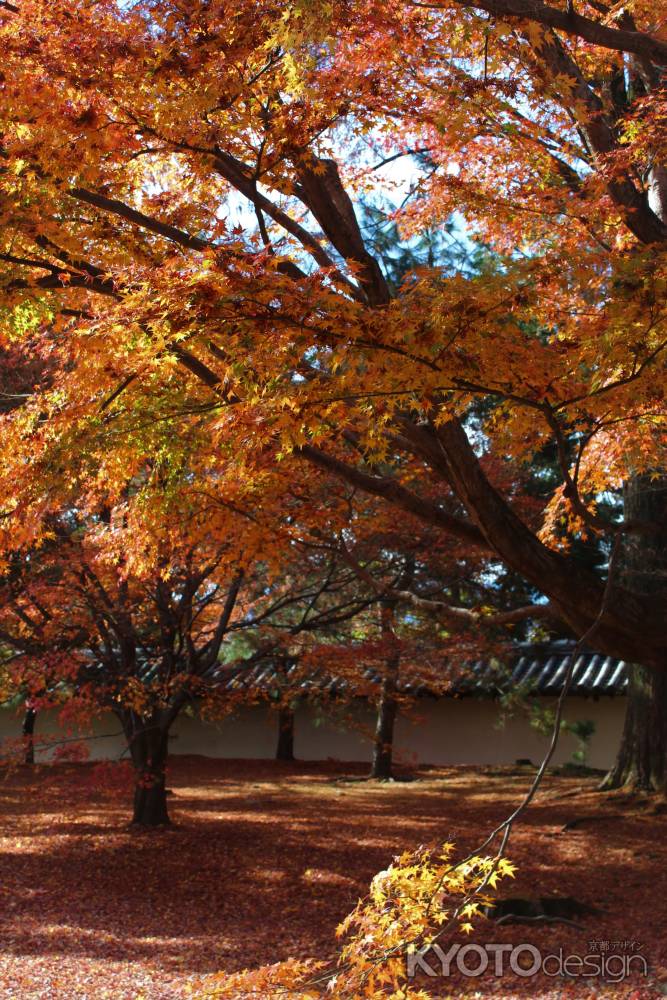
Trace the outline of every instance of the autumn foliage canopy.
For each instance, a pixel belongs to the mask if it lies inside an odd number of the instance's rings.
[[[664,598],[634,590],[631,580],[614,580],[605,595],[604,575],[575,560],[573,544],[590,535],[607,544],[654,530],[654,525],[604,515],[599,502],[634,476],[659,477],[664,466],[667,201],[666,34],[660,4],[507,0],[420,2],[416,0],[259,0],[98,0],[0,2],[0,341],[2,372],[0,544],[4,571],[53,542],[64,514],[94,533],[97,560],[130,578],[161,577],[165,546],[180,551],[192,532],[204,548],[220,544],[216,571],[227,586],[261,562],[267,588],[294,556],[295,534],[312,542],[341,532],[350,495],[373,504],[514,573],[538,596],[514,620],[550,615],[606,653],[665,669]],[[406,246],[458,215],[485,249],[482,265],[453,272],[432,260],[391,281],[360,209],[381,191]],[[560,474],[536,507],[522,502],[523,470],[550,449]],[[346,564],[363,576],[348,518]],[[477,623],[495,610],[478,606],[468,610]]]
[[[568,540],[579,532],[614,532],[596,511],[596,498],[628,477],[662,467],[664,304],[664,43],[654,6],[638,2],[619,13],[594,4],[574,13],[541,4],[490,0],[475,7],[406,3],[64,3],[27,2],[2,8],[2,344],[11,359],[3,424],[2,541],[5,551],[32,545],[47,534],[50,515],[68,505],[85,515],[129,501],[136,512],[136,546],[141,552],[141,526],[161,518],[175,496],[198,485],[240,512],[273,509],[279,522],[284,491],[311,476],[314,466],[502,560],[542,592],[568,626],[580,633],[595,620],[603,582],[568,561]],[[394,290],[370,249],[353,204],[375,188],[387,159],[409,159],[412,194],[395,216],[406,240],[460,212],[494,254],[482,273],[446,275],[436,266],[418,268]],[[617,585],[597,637],[599,647],[656,665],[664,658],[664,635],[645,598]],[[494,478],[493,462],[522,464],[550,444],[558,451],[562,480],[537,523],[527,523]],[[31,365],[29,391],[16,391],[12,371]],[[477,428],[465,416],[477,405]]]

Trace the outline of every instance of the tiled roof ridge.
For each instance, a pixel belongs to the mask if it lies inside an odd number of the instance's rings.
[[[570,655],[576,644],[574,640],[558,639],[539,643],[523,642],[516,644],[512,653],[507,656],[469,662],[468,667],[446,692],[435,692],[426,670],[422,678],[414,668],[407,670],[399,681],[399,691],[408,695],[460,696],[495,696],[522,685],[530,692],[545,695],[558,695],[562,690]],[[588,648],[578,651],[569,694],[582,696],[619,695],[627,690],[627,665],[623,660],[598,653]],[[217,674],[217,682],[225,688],[236,691],[243,690],[278,691],[290,686],[289,677],[296,672],[294,666],[283,672],[269,662],[264,661],[250,666],[238,665],[232,668],[221,667]],[[296,690],[306,695],[335,695],[354,692],[350,680],[320,667],[296,680]],[[362,673],[364,681],[374,685],[380,683],[380,672],[367,666]]]

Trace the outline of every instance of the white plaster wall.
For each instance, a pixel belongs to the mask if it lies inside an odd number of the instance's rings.
[[[458,763],[481,764],[512,764],[519,758],[529,758],[536,762],[545,754],[548,741],[533,729],[524,716],[518,715],[508,720],[503,727],[498,727],[499,709],[496,701],[469,699],[426,701],[411,715],[399,719],[396,729],[396,749],[398,753],[414,753],[420,763],[451,764]],[[587,762],[591,767],[606,768],[612,765],[619,745],[625,713],[626,699],[621,697],[596,700],[573,697],[566,702],[565,715],[566,721],[593,720],[596,728],[591,741]],[[570,733],[562,733],[553,763],[567,762],[579,743]],[[555,700],[545,699],[543,704],[554,706]]]
[[[499,727],[499,706],[492,699],[423,699],[415,708],[399,717],[396,727],[394,749],[396,759],[409,764],[511,764],[520,758],[530,758],[537,762],[545,753],[548,741],[531,727],[524,715],[516,715]],[[306,707],[296,714],[295,751],[297,758],[308,759],[337,758],[343,760],[364,760],[370,758],[374,716],[366,707],[358,709],[346,730],[334,728],[326,721],[320,726],[315,726],[312,712]],[[572,697],[566,703],[565,718],[570,722],[591,719],[595,724],[595,732],[591,740],[587,762],[591,767],[606,768],[612,765],[619,745],[625,713],[626,699],[621,697],[596,700]],[[555,764],[568,761],[579,744],[570,733],[563,733],[554,760]],[[555,699],[544,699],[543,705],[555,707]]]
[[[521,757],[538,761],[546,749],[546,740],[534,731],[523,716],[512,717],[501,729],[497,726],[499,711],[498,704],[488,699],[424,699],[410,713],[399,718],[396,729],[395,752],[397,759],[409,764],[509,764]],[[277,714],[265,706],[251,706],[214,724],[183,715],[175,724],[170,742],[171,753],[240,758],[270,758],[274,755],[277,735]],[[367,704],[360,703],[334,710],[333,718],[310,706],[302,706],[295,715],[295,753],[297,758],[307,760],[338,759],[342,761],[362,761],[370,758],[374,716]],[[602,768],[612,765],[620,738],[625,709],[625,697],[598,699],[568,698],[565,715],[569,721],[592,719],[596,726],[588,759],[590,766]],[[92,759],[120,758],[125,746],[118,722],[110,715],[94,722],[88,745]],[[0,741],[7,737],[16,739],[20,734],[22,714],[0,709]],[[44,713],[37,718],[36,735],[58,734],[57,721],[53,713]],[[563,734],[555,760],[561,763],[569,759],[577,744],[571,734]]]
[[[38,713],[35,728],[36,755],[38,760],[43,756],[43,748],[48,742],[52,749],[59,745],[63,750],[81,737],[93,737],[86,740],[91,759],[112,759],[120,756],[126,746],[120,725],[113,715],[109,714],[95,721],[91,727],[82,732],[63,729],[58,723],[57,713],[53,711]],[[24,711],[4,708],[0,710],[0,745],[6,740],[10,741],[13,749],[20,739]]]

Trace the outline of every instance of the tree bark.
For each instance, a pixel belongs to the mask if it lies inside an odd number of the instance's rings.
[[[387,671],[382,680],[375,735],[372,764],[370,776],[376,779],[390,779],[393,775],[393,746],[394,728],[397,711],[397,704],[395,696],[398,661],[396,657],[396,671],[392,672],[391,667],[393,663],[387,667]]]
[[[550,549],[529,529],[487,479],[460,422],[452,419],[431,432],[442,446],[438,451],[429,440],[429,430],[411,429],[416,443],[422,444],[424,456],[434,470],[450,481],[459,498],[501,559],[548,596],[558,613],[571,627],[575,634],[583,634],[597,621],[605,590],[604,582],[586,568],[573,566],[572,559]],[[636,586],[613,585],[606,599],[606,611],[595,632],[594,645],[605,653],[632,661],[638,648],[646,648],[644,665],[664,669],[667,652],[667,644],[660,612],[665,609],[664,595],[657,597],[654,590],[642,591]],[[627,520],[631,519],[631,513],[626,506]]]
[[[616,761],[603,783],[602,788],[626,787],[639,790],[667,792],[667,672],[648,669],[640,664],[632,664],[630,668],[627,707],[623,733]],[[667,476],[654,479],[647,475],[635,477],[626,484],[624,495],[627,520],[639,520],[662,526],[662,531],[630,536],[625,545],[624,571],[632,588],[640,593],[664,593],[667,589]]]
[[[388,780],[393,776],[393,749],[394,729],[397,712],[396,692],[400,665],[400,651],[394,647],[387,658],[381,682],[381,684],[370,777],[375,779]],[[383,606],[381,610],[382,618],[382,632],[385,639],[393,644],[396,642],[393,630],[393,606]]]
[[[135,785],[132,824],[144,827],[157,827],[171,824],[167,808],[166,787],[166,768],[168,741],[168,725],[158,715],[143,719],[131,711],[122,719],[135,771]]]
[[[34,755],[34,730],[37,713],[36,709],[29,706],[26,709],[22,726],[22,732],[24,747],[24,763],[28,765],[33,765],[35,760]]]
[[[276,759],[284,761],[294,761],[294,712],[292,708],[288,706],[283,706],[279,709],[278,720],[278,737],[276,753]]]
[[[633,665],[630,670],[627,708],[623,732],[616,761],[603,783],[603,788],[608,789],[624,787],[635,790],[667,792],[667,675],[649,670],[638,665]]]

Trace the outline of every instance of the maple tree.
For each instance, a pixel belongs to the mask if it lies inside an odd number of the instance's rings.
[[[276,19],[259,5],[237,16],[223,54],[215,43],[225,5],[181,8],[173,4],[70,6],[67,17],[30,2],[4,18],[3,44],[17,71],[3,89],[7,105],[5,215],[18,232],[7,261],[10,291],[34,304],[37,290],[56,291],[41,307],[58,311],[58,348],[77,364],[77,380],[67,380],[81,426],[98,416],[101,400],[110,423],[122,424],[102,390],[118,391],[121,362],[132,357],[133,381],[116,400],[135,403],[139,391],[183,366],[193,378],[178,380],[181,394],[213,410],[212,443],[266,417],[250,444],[254,453],[276,441],[398,503],[419,508],[419,498],[316,447],[335,418],[350,428],[344,441],[371,457],[387,446],[380,429],[394,419],[401,429],[393,442],[425,459],[472,510],[471,521],[442,519],[442,527],[495,550],[541,586],[576,628],[590,620],[601,583],[584,576],[580,592],[568,576],[566,560],[523,532],[485,481],[451,416],[476,393],[489,392],[505,403],[494,416],[495,434],[520,458],[542,438],[564,439],[566,499],[576,524],[593,517],[579,497],[614,483],[630,462],[646,467],[660,458],[656,407],[653,369],[661,347],[660,279],[660,106],[644,67],[617,79],[626,29],[606,27],[602,47],[582,48],[583,70],[564,41],[529,19],[530,30],[449,8],[345,5],[337,14],[313,4]],[[499,251],[531,250],[527,259],[506,256],[497,274],[471,281],[423,275],[391,303],[381,271],[365,251],[335,162],[325,155],[335,141],[352,142],[373,126],[396,145],[424,132],[433,166],[405,226],[460,208]],[[634,623],[643,603],[618,590],[619,615],[611,614],[597,641],[650,662],[662,641],[644,628],[640,651]],[[218,217],[230,186],[245,195],[264,221],[248,242]],[[453,65],[443,52],[475,54],[478,38],[486,55],[482,77]],[[289,213],[290,199],[299,199],[331,244],[330,252]],[[636,30],[628,59],[653,58],[664,43]],[[47,439],[71,426],[74,410],[61,399]],[[395,81],[390,109],[375,90],[388,72]],[[573,472],[568,465],[573,438],[587,447]],[[296,272],[307,251],[320,267],[307,277]],[[307,29],[321,40],[322,54],[314,53]],[[369,402],[371,378],[374,392],[398,396]],[[90,315],[70,317],[83,298]],[[644,193],[639,189],[642,157],[647,163]],[[437,462],[450,448],[447,477]],[[611,453],[605,466],[594,460],[602,448]],[[610,423],[622,411],[626,429]],[[521,190],[521,206],[512,201],[511,189]],[[273,189],[286,209],[262,192]],[[439,519],[427,503],[421,516]],[[447,171],[455,155],[460,173]],[[482,496],[472,504],[473,482]],[[221,59],[227,72],[211,72]],[[224,133],[229,150],[215,141]]]
[[[599,612],[603,581],[573,564],[527,526],[485,474],[460,418],[479,394],[500,401],[483,427],[498,449],[521,461],[547,439],[558,444],[564,483],[549,508],[553,519],[569,519],[570,531],[617,529],[597,520],[594,497],[627,475],[661,465],[662,246],[661,92],[658,75],[665,43],[651,33],[651,9],[637,5],[631,27],[605,25],[577,13],[564,35],[554,33],[565,15],[547,6],[491,22],[481,8],[395,3],[298,6],[279,12],[262,4],[229,12],[225,4],[46,5],[30,2],[4,8],[2,44],[7,74],[3,87],[5,263],[8,337],[31,309],[36,325],[47,323],[59,373],[4,428],[8,449],[20,459],[5,470],[12,544],[40,530],[48,500],[35,484],[58,473],[53,454],[67,454],[69,483],[77,475],[87,501],[92,495],[81,465],[97,463],[96,499],[118,487],[119,469],[143,460],[146,442],[128,432],[140,412],[187,437],[187,427],[208,421],[207,446],[227,480],[261,475],[267,452],[278,450],[298,478],[303,461],[313,463],[499,556],[541,590],[578,634]],[[459,208],[502,257],[496,271],[471,279],[421,271],[393,297],[376,260],[367,252],[341,174],[353,191],[373,181],[364,153],[379,146],[403,153],[425,142],[430,164],[400,222],[408,233]],[[665,659],[657,602],[618,584],[595,639],[598,647],[654,667]],[[419,483],[373,472],[389,448],[415,456],[444,492],[453,490],[466,515],[450,516],[420,494]],[[230,225],[225,213],[231,190],[246,198],[258,218],[252,233]],[[391,77],[391,103],[380,82]]]
[[[26,720],[34,728],[35,712],[57,706],[64,724],[82,723],[104,710],[119,717],[137,776],[133,822],[148,826],[168,823],[165,781],[169,733],[180,712],[188,706],[211,718],[229,713],[243,700],[267,697],[266,687],[249,685],[245,679],[258,664],[260,677],[285,661],[285,650],[309,650],[314,635],[320,644],[379,598],[360,589],[357,574],[323,538],[324,519],[313,535],[305,534],[295,515],[315,502],[330,511],[329,528],[349,522],[349,498],[333,493],[325,501],[317,475],[309,493],[282,499],[290,521],[279,563],[273,566],[269,545],[273,523],[259,515],[230,509],[186,471],[187,490],[173,465],[168,476],[157,461],[129,484],[124,501],[100,515],[82,518],[74,508],[52,518],[40,545],[12,555],[0,594],[0,697],[20,692],[28,705]],[[133,506],[132,493],[150,473],[161,482],[151,510]],[[85,749],[46,734],[39,743],[40,751]],[[33,749],[32,727],[20,745]],[[331,657],[333,646],[321,647]]]
[[[14,559],[8,581],[4,584],[0,617],[0,640],[6,652],[2,666],[6,689],[24,691],[31,713],[55,706],[66,726],[81,725],[102,710],[111,711],[120,721],[136,776],[133,822],[149,826],[168,823],[165,782],[169,732],[180,712],[190,703],[216,697],[214,680],[226,635],[246,609],[239,599],[243,575],[239,565],[225,562],[229,554],[220,544],[169,541],[169,532],[157,539],[147,567],[139,573],[125,559],[127,530],[121,521],[105,532],[104,525],[80,525],[73,514],[52,525],[53,539],[25,560]]]
[[[270,681],[270,695],[280,713],[278,756],[289,760],[293,754],[293,709],[304,698],[321,702],[321,713],[341,715],[355,728],[361,723],[346,711],[361,697],[378,706],[371,777],[390,778],[394,722],[399,711],[411,704],[410,691],[426,688],[433,694],[447,692],[464,671],[477,660],[506,652],[519,629],[535,633],[534,619],[541,617],[540,629],[558,630],[559,624],[548,608],[535,608],[520,581],[502,573],[480,552],[406,514],[397,522],[391,508],[343,483],[315,476],[297,489],[286,487],[282,497],[283,533],[291,544],[280,554],[272,584],[254,602],[252,642],[245,631],[246,654],[253,651],[249,680],[243,681],[244,667],[240,666],[240,680],[252,691],[255,662],[267,661],[269,673],[258,672],[259,692]],[[518,503],[527,518],[535,518],[540,505],[520,492],[520,485],[514,484]]]
[[[158,456],[165,467],[188,463],[184,491],[200,476],[228,508],[257,504],[280,523],[285,484],[307,481],[316,468],[501,561],[543,596],[525,614],[553,613],[600,650],[644,666],[651,686],[665,670],[664,587],[639,585],[629,570],[607,582],[568,551],[569,540],[591,532],[627,551],[640,542],[659,548],[667,489],[655,489],[659,515],[607,519],[599,506],[599,497],[624,483],[664,482],[664,381],[667,191],[664,74],[667,50],[660,10],[643,0],[621,8],[593,0],[576,5],[526,0],[443,1],[295,0],[291,4],[157,1],[44,4],[44,0],[4,0],[1,6],[2,221],[3,345],[29,359],[35,337],[48,366],[21,404],[3,416],[2,547],[10,554],[46,537],[50,517],[71,505],[87,516],[125,500],[128,480],[142,478],[130,501],[139,523],[163,492],[163,478],[144,474]],[[393,288],[365,238],[353,206],[397,156],[413,160],[412,192],[396,219],[407,240],[435,227],[457,209],[495,254],[483,272],[450,274],[422,265]],[[557,452],[561,476],[538,526],[523,516],[499,471],[508,463],[527,463],[548,445]],[[273,563],[285,552],[279,531],[267,549]]]

